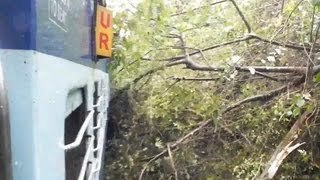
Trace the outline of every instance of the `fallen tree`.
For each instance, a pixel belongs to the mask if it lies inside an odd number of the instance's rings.
[[[228,151],[231,157],[238,153],[245,163],[230,159],[225,160],[228,155],[221,155],[221,160],[212,162],[222,162],[226,164],[237,164],[234,169],[222,170],[217,174],[222,175],[225,171],[239,178],[248,178],[269,179],[273,178],[290,153],[304,145],[311,150],[310,143],[300,142],[302,133],[306,128],[308,120],[316,121],[318,112],[315,101],[318,93],[316,89],[320,68],[316,55],[320,50],[318,39],[319,25],[310,27],[310,41],[301,43],[292,36],[283,33],[289,27],[293,27],[290,20],[301,6],[306,7],[302,0],[293,3],[286,19],[281,18],[282,25],[269,38],[258,28],[263,28],[264,21],[258,27],[248,20],[242,8],[248,9],[245,3],[232,0],[214,2],[195,8],[183,10],[177,5],[177,12],[164,12],[163,17],[153,14],[154,10],[145,12],[144,6],[138,10],[141,21],[151,16],[146,24],[150,25],[151,30],[161,34],[152,33],[148,27],[143,31],[136,29],[142,37],[150,40],[150,45],[154,46],[123,67],[115,73],[131,73],[131,67],[145,65],[142,73],[134,71],[131,81],[122,86],[113,96],[114,100],[118,99],[123,93],[134,92],[132,105],[143,115],[144,123],[133,122],[133,129],[137,127],[148,129],[146,133],[128,132],[128,134],[142,138],[140,145],[142,149],[128,155],[130,147],[125,152],[129,157],[132,169],[141,168],[138,174],[136,169],[133,176],[142,179],[149,173],[147,178],[160,178],[152,176],[155,167],[161,172],[168,167],[172,171],[172,175],[166,178],[182,179],[182,175],[195,178],[204,177],[199,175],[191,175],[181,167],[189,162],[182,160],[190,152],[196,160],[203,152],[199,149],[204,148],[204,154],[211,149],[204,147],[194,147],[197,142],[220,144],[212,148],[221,152],[225,146],[232,149]],[[189,13],[199,12],[216,7],[234,11],[238,20],[233,22],[243,24],[238,33],[227,40],[214,43],[209,40],[202,46],[194,42],[193,32],[206,32],[207,28],[215,28],[200,21],[195,27],[179,28],[179,24],[171,24],[182,19],[188,22]],[[242,57],[232,56],[228,62],[219,57],[219,51],[230,51],[236,54],[243,53]],[[161,8],[165,4],[145,2],[145,6]],[[269,119],[270,128],[260,123],[259,119]],[[267,57],[268,62],[258,61],[260,56]],[[210,164],[209,160],[204,160],[206,166],[220,168]],[[276,40],[277,36],[282,35],[290,38]],[[287,9],[283,1],[280,14]],[[149,24],[159,23],[163,30]],[[271,55],[267,54],[266,49],[276,51]],[[278,143],[276,146],[271,142],[275,136]],[[315,12],[313,4],[313,12],[311,21],[314,22]],[[141,161],[135,160],[136,153],[140,156]],[[250,146],[254,146],[252,152],[247,152]],[[275,151],[270,155],[269,150],[276,147]],[[219,142],[210,142],[210,137]],[[148,154],[145,149],[154,149]],[[259,145],[253,145],[252,141],[257,141]],[[188,147],[189,152],[185,152],[184,147]],[[211,153],[210,157],[219,158]],[[231,148],[240,148],[239,152]],[[254,155],[254,157],[247,156],[246,153]],[[159,46],[160,41],[166,46]],[[163,163],[168,157],[168,164]],[[206,33],[202,36],[210,37]],[[139,96],[136,91],[144,95]],[[294,44],[291,40],[297,40]],[[259,152],[263,152],[259,158]],[[229,175],[222,178],[230,178]],[[285,60],[281,61],[283,55]],[[237,170],[242,168],[246,170]]]

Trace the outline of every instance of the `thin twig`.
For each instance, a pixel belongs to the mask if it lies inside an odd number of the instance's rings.
[[[193,130],[186,135],[174,142],[175,143],[170,144],[170,148],[172,149],[176,148],[176,147],[187,139],[192,136],[200,130],[206,126],[211,122],[212,122],[212,119],[210,119],[204,122],[201,122],[198,127]],[[160,152],[160,153],[156,155],[145,164],[144,167],[141,172],[139,178],[139,180],[142,180],[144,174],[148,166],[154,161],[158,159],[162,156],[166,154],[168,151],[168,149],[166,149]]]
[[[168,91],[175,85],[182,80],[178,79],[175,79],[175,82],[170,85],[162,94],[163,95]]]
[[[276,173],[283,160],[285,159],[287,155],[295,149],[303,144],[298,143],[295,145],[291,146],[292,143],[298,139],[301,134],[304,127],[305,127],[306,123],[309,119],[313,117],[316,109],[313,109],[315,110],[311,113],[310,113],[306,111],[296,120],[294,124],[286,135],[277,147],[273,154],[272,155],[266,167],[259,177],[257,179],[261,180],[268,179],[272,179]]]
[[[221,79],[221,77],[212,78],[196,77],[169,77],[174,80],[185,81],[216,81]],[[282,79],[272,76],[262,73],[258,72],[256,72],[256,74],[261,76],[263,78],[255,78],[257,79],[261,79],[265,78],[270,79],[274,81],[287,81],[291,79]],[[252,79],[247,79],[244,81],[250,80]],[[253,80],[255,80],[254,78]]]
[[[314,25],[315,15],[316,7],[318,6],[314,5],[313,8],[312,18],[311,25],[310,33],[310,37],[309,41],[312,42],[313,42],[313,29]]]
[[[280,13],[283,13],[284,6],[285,2],[285,0],[282,0]]]
[[[149,74],[147,80],[138,88],[137,89],[141,90],[143,87],[151,81],[152,77],[153,74]]]
[[[309,55],[309,51],[308,53],[306,48],[305,47],[304,52],[306,55],[308,59],[308,61],[314,65],[315,65],[312,59],[311,58],[310,53]]]
[[[172,77],[173,80],[186,81],[215,81],[221,79],[220,77],[214,78],[194,78],[180,77]]]
[[[251,27],[246,19],[244,15],[240,9],[235,1],[236,0],[230,0],[236,9],[241,18],[245,25],[247,29],[248,33],[251,33]]]
[[[226,113],[246,103],[263,100],[267,101],[280,94],[283,93],[282,87],[280,88],[269,92],[263,95],[254,96],[250,98],[247,98],[226,108],[226,109],[222,111],[222,114]],[[200,123],[198,127],[194,129],[184,136],[180,138],[176,141],[174,143],[170,144],[170,148],[173,149],[175,148],[186,140],[193,136],[196,132],[197,133],[205,127],[212,123],[213,119],[209,119],[205,121]],[[139,180],[142,180],[144,174],[147,168],[150,164],[164,155],[168,153],[168,149],[165,149],[156,155],[146,163],[144,165],[139,177]],[[284,89],[285,89],[294,85],[299,85],[304,81],[300,80],[304,78],[300,78],[300,79],[295,82],[295,83],[287,85]]]
[[[189,53],[188,54],[188,49],[184,40],[181,35],[179,37],[181,45],[184,55],[182,60],[178,60],[169,62],[175,64],[173,65],[180,64],[185,64],[188,69],[200,71],[216,71],[223,72],[227,69],[226,68],[212,65],[202,65],[197,63],[192,60]],[[235,66],[234,69],[239,71],[250,72],[253,70],[258,71],[258,75],[263,75],[262,72],[268,72],[289,73],[303,73],[306,67],[272,67],[252,66],[245,67],[239,66]],[[245,39],[250,39],[250,37],[256,37],[253,35],[247,35],[249,36],[242,38]],[[202,51],[198,52],[202,53],[203,49]]]
[[[281,81],[281,79],[275,77],[262,73],[258,71],[255,71],[255,75],[256,74],[265,78],[275,81]]]
[[[313,74],[312,70],[314,65],[313,61],[315,57],[314,48],[315,45],[318,38],[320,26],[320,24],[318,21],[317,25],[315,37],[310,50],[308,62],[307,60],[306,76],[306,79],[304,85],[304,90],[306,89],[308,84],[310,81]]]
[[[175,179],[178,180],[178,173],[176,168],[175,167],[174,161],[171,150],[170,145],[171,144],[167,144],[167,148],[169,157],[171,164],[171,166],[174,171],[175,175]]]
[[[270,40],[264,38],[254,34],[248,34],[244,36],[234,40],[228,41],[218,44],[205,48],[200,51],[200,50],[195,51],[190,53],[189,54],[190,57],[196,55],[202,52],[203,52],[219,48],[227,46],[233,44],[239,43],[241,42],[250,40],[255,39],[260,41],[266,43],[282,47],[284,47],[296,50],[304,50],[305,48],[310,51],[311,47],[306,47],[298,45],[292,44],[288,44],[281,42]],[[160,59],[158,60],[167,61],[172,61],[184,59],[186,57],[183,55],[181,56],[172,57],[168,58]],[[319,47],[317,46],[315,49],[315,51],[319,51]]]
[[[295,82],[291,83],[292,84],[282,86],[279,88],[268,92],[264,94],[253,96],[246,98],[234,104],[227,107],[223,112],[224,113],[225,113],[242,105],[243,104],[244,104],[255,101],[265,101],[274,97],[282,93],[286,92],[287,88],[291,88],[289,87],[294,86],[302,83],[302,80],[305,78],[301,78]]]
[[[255,72],[257,71],[261,73],[291,73],[304,74],[305,71],[307,67],[286,66],[274,66],[276,67],[268,66],[234,66],[234,69],[238,71],[245,72],[251,72],[253,69]],[[199,64],[191,60],[190,56],[189,59],[190,60],[181,62],[178,64],[185,64],[188,69],[200,71],[210,71],[223,72],[227,69],[225,67],[212,65],[205,65]],[[320,68],[319,64],[318,66],[315,66],[315,70],[317,68]]]
[[[287,26],[288,23],[291,17],[296,10],[299,6],[304,0],[300,0],[293,9],[290,13],[285,22],[283,26],[270,38],[270,41],[274,41],[272,40],[283,30],[285,26]],[[285,0],[283,0],[282,9],[281,11],[283,11],[284,1]]]
[[[187,68],[195,70],[201,70],[201,65],[198,64],[193,61],[192,60],[190,57],[188,52],[187,49],[192,49],[194,48],[187,47],[185,42],[181,35],[180,37],[181,45],[181,46],[186,58],[185,61],[184,61],[187,66]],[[263,77],[268,78],[275,81],[279,81],[278,79],[260,72],[259,71],[255,71],[255,75],[256,74]],[[211,67],[213,67],[214,71],[221,71],[221,70],[225,71],[225,69],[220,67],[218,68],[208,65]],[[240,70],[249,71],[253,68],[250,67],[246,69],[238,68],[240,67],[235,67],[236,70]],[[206,60],[206,62],[208,62],[203,53],[201,49],[199,50],[204,60]],[[193,79],[196,80],[200,80],[200,79]],[[213,78],[209,79],[212,80],[212,79]],[[183,80],[185,80],[184,78]]]
[[[300,45],[290,44],[288,44],[272,40],[268,40],[262,37],[256,35],[252,35],[254,39],[260,40],[260,41],[274,45],[282,47],[284,47],[296,50],[304,50],[304,47]],[[305,47],[309,50],[312,48],[310,47]]]
[[[205,48],[200,51],[201,50],[197,50],[191,53],[189,53],[189,56],[191,56],[201,53],[201,51],[203,52],[211,50],[233,44],[245,41],[254,38],[250,36],[245,36],[234,40],[228,41],[218,44]],[[173,57],[169,58],[162,59],[160,60],[167,61],[171,61],[183,59],[186,57],[184,55],[182,56]]]
[[[127,0],[127,2],[130,6],[136,10],[137,10],[137,7],[130,2],[130,0]]]
[[[172,17],[186,14],[191,11],[196,11],[201,9],[207,6],[208,6],[207,4],[206,6],[201,6],[197,8],[192,9],[189,11],[184,11],[177,13],[171,15]],[[219,0],[221,1],[214,2],[210,4],[209,5],[210,6],[212,6],[228,1],[226,0]]]
[[[315,45],[317,40],[318,40],[320,27],[320,22],[317,22],[317,24],[315,38],[312,44],[310,51],[311,59],[314,60],[313,58],[314,58]]]

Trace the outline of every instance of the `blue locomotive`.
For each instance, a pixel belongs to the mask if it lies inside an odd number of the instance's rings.
[[[95,0],[0,0],[0,180],[45,180],[100,179],[103,167],[104,145],[107,122],[107,110],[109,99],[109,78],[107,70],[107,63],[109,59],[97,54],[96,43],[97,10],[105,3]],[[110,13],[103,21],[110,26]]]

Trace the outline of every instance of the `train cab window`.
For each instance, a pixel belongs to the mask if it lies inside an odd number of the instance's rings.
[[[77,90],[69,93],[67,100],[67,106],[65,124],[65,131],[64,135],[65,143],[66,144],[72,143],[76,138],[79,131],[87,115],[86,106],[84,99],[84,95],[83,90]],[[79,146],[73,149],[67,150],[65,153],[65,158],[66,180],[74,180],[78,179],[86,149],[86,138],[84,138]]]

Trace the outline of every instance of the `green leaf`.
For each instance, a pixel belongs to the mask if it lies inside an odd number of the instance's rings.
[[[308,104],[306,107],[306,111],[310,113],[312,113],[314,110],[314,106],[312,104]]]
[[[316,74],[314,78],[314,82],[319,83],[320,83],[320,72]]]
[[[293,116],[296,117],[300,115],[301,113],[301,109],[299,108],[295,108],[293,111]]]
[[[155,145],[156,147],[161,149],[164,148],[163,142],[162,142],[160,138],[157,137],[156,140]]]
[[[301,98],[302,99],[299,99],[296,103],[297,106],[301,108],[302,107],[305,105],[305,100]]]
[[[315,6],[320,6],[320,0],[312,0],[312,4]]]

